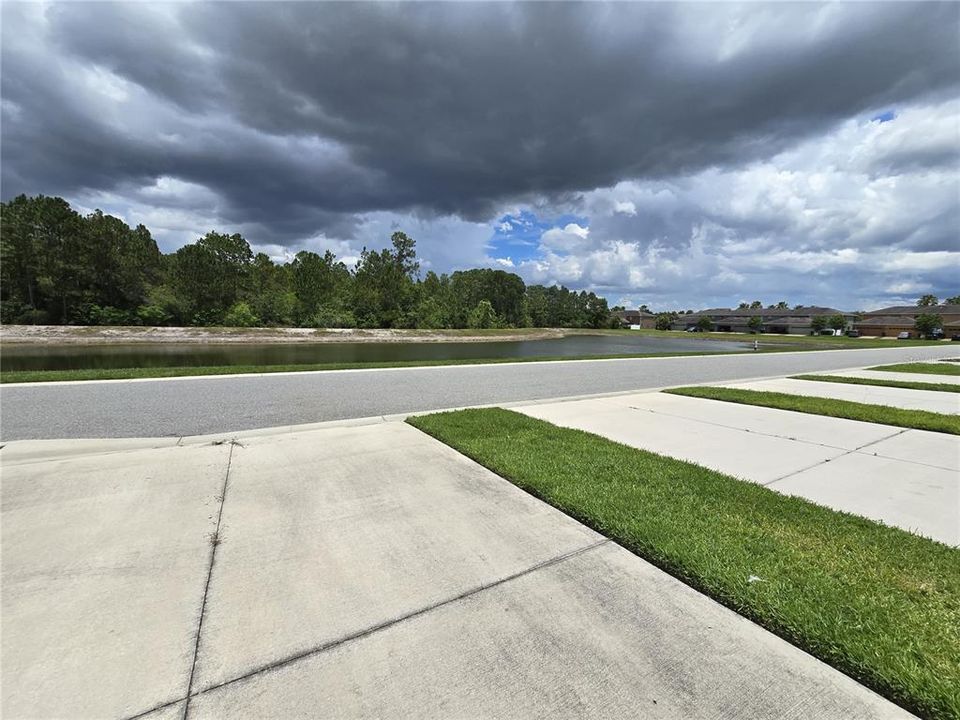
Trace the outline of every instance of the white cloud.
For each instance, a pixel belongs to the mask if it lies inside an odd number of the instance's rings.
[[[576,223],[570,223],[562,228],[550,228],[541,234],[540,246],[548,251],[573,252],[589,247],[589,228],[583,227]]]
[[[960,291],[953,276],[960,265],[960,163],[943,163],[944,148],[960,149],[960,100],[947,100],[940,103],[898,108],[896,120],[881,123],[858,117],[838,124],[829,134],[806,141],[767,160],[655,181],[625,181],[583,194],[568,210],[588,217],[589,228],[574,224],[543,233],[540,257],[518,264],[519,270],[530,281],[550,281],[591,288],[658,307],[691,307],[734,304],[747,295],[768,302],[818,303],[853,309],[913,300],[909,295],[932,291],[947,295]]]

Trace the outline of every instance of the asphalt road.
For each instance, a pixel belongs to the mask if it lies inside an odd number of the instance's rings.
[[[960,356],[960,347],[946,343],[937,346],[785,353],[434,367],[156,380],[51,383],[0,387],[0,440],[174,436],[204,434],[497,403],[504,403],[793,374],[803,372],[845,369],[886,363]]]

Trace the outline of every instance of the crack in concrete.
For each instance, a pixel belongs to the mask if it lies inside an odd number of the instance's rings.
[[[604,538],[591,544],[537,563],[532,566],[489,583],[481,584],[451,597],[325,643],[307,650],[256,668],[230,679],[193,692],[192,685],[196,667],[203,617],[213,564],[212,555],[204,598],[187,696],[163,703],[123,720],[136,720],[180,702],[184,702],[183,720],[187,718],[191,699],[212,691],[270,672],[374,634],[446,606],[468,598],[585,553],[612,542],[609,538]]]
[[[336,648],[353,641],[367,637],[430,612],[455,603],[590,551],[611,542],[611,539],[604,538],[591,544],[554,557],[492,582],[481,584],[456,595],[344,636],[290,656],[256,668],[241,675],[194,692],[191,685],[185,698],[184,718],[186,719],[190,700],[195,697],[281,668],[295,663],[301,660]],[[174,704],[177,700],[153,709],[158,709]],[[147,713],[142,713],[134,718],[140,717]]]
[[[902,429],[890,435],[874,440],[852,449],[841,453],[834,457],[826,459],[769,481],[761,484],[764,486],[768,486],[803,473],[812,469],[850,455],[859,453],[864,448],[896,437],[908,431],[908,429]]]
[[[185,698],[178,698],[161,704],[160,704],[149,709],[132,716],[128,716],[122,719],[125,720],[138,720],[146,717],[153,713],[172,706],[180,702],[183,702]]]
[[[209,591],[216,558],[217,547],[220,543],[220,531],[227,492],[234,449],[239,443],[234,440],[230,440],[227,466],[219,499],[219,509],[217,517],[216,527],[211,538],[211,547],[206,580],[202,600],[189,679],[182,716],[183,720],[187,720],[189,712],[190,699],[195,675],[201,640],[203,623],[205,616]]]

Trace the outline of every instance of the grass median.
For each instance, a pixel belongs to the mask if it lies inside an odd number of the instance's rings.
[[[793,379],[873,386],[955,393],[960,392],[960,384],[922,382],[891,380],[886,380],[848,376],[804,374],[790,377]]]
[[[694,464],[635,449],[581,431],[564,428],[494,407],[409,418],[408,422],[581,521],[673,575],[913,711],[928,718],[956,718],[960,712],[960,552],[936,542],[744,482]]]
[[[404,368],[513,363],[660,358],[736,354],[732,353],[702,351],[689,352],[567,356],[424,360],[377,362],[356,362],[308,364],[199,366],[116,368],[60,370],[28,370],[0,371],[0,383],[27,383],[100,380],[140,379],[247,374],[260,374],[394,368]],[[759,350],[763,353],[781,352],[775,349]]]
[[[960,416],[920,410],[906,409],[834,399],[773,392],[706,386],[693,386],[667,389],[663,391],[671,394],[772,408],[894,426],[960,435]]]
[[[956,376],[960,375],[960,364],[940,363],[904,363],[900,364],[885,365],[871,368],[869,369],[875,371],[928,374],[950,376]]]

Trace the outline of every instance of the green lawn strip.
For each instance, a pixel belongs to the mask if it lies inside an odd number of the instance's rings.
[[[704,352],[692,352],[600,355],[537,357],[429,360],[413,361],[337,363],[270,365],[245,365],[125,368],[27,371],[0,371],[0,383],[21,383],[118,379],[132,379],[262,373],[303,372],[381,368],[399,368],[531,362],[549,362],[582,360],[635,359],[716,355],[729,353]],[[772,349],[758,351],[761,352],[779,352]]]
[[[935,383],[878,379],[847,376],[805,374],[790,377],[793,379],[873,386],[889,387],[907,389],[956,393],[960,392],[960,385],[947,383]]]
[[[827,398],[793,395],[784,393],[704,386],[692,386],[668,389],[662,392],[679,395],[787,410],[874,423],[960,435],[960,416],[920,410],[906,409]]]
[[[936,542],[744,482],[694,464],[631,448],[582,431],[566,429],[495,407],[408,418],[408,422],[610,538],[688,584],[816,656],[910,710],[928,718],[957,718],[960,710],[960,552]]]
[[[960,375],[960,365],[944,363],[903,363],[874,367],[869,369],[875,371],[894,372],[956,376]]]

